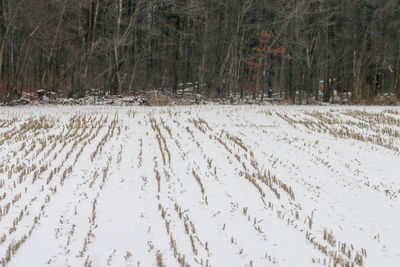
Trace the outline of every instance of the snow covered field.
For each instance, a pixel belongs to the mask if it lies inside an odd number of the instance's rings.
[[[190,266],[400,266],[400,109],[380,107],[283,107],[231,106],[165,107],[97,107],[54,106],[50,107],[30,107],[0,108],[0,258],[4,266],[14,266]]]

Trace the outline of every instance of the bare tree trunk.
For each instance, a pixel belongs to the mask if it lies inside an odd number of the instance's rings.
[[[53,51],[57,41],[63,19],[65,12],[68,0],[65,0],[64,3],[62,11],[60,15],[59,21],[57,27],[55,35],[54,40],[50,49],[49,55],[47,60],[48,78],[49,80],[50,78],[51,60],[52,54],[53,56]],[[44,74],[41,81],[44,82],[45,76]]]
[[[282,95],[284,91],[285,93],[285,99],[287,99],[286,91],[285,76],[285,58],[281,57],[280,75],[280,80],[279,84],[280,92],[280,97],[282,100]]]
[[[89,59],[86,64],[84,72],[83,77],[85,80],[87,77],[88,70],[89,68],[89,64],[93,64],[92,58],[93,60],[93,55],[95,47],[96,35],[96,31],[97,21],[99,9],[100,0],[97,0],[96,4],[95,15],[94,13],[93,23],[90,28],[90,33],[91,43],[89,55]],[[90,10],[92,9],[91,5],[90,7],[89,6]],[[91,21],[91,18],[88,19]],[[91,77],[93,77],[92,74]],[[92,80],[91,83],[93,82]]]
[[[6,42],[7,40],[8,34],[13,23],[18,13],[19,7],[21,5],[18,5],[17,10],[10,19],[8,23],[7,24],[4,35],[3,39],[0,46],[0,79],[2,79],[2,75],[3,59],[3,55],[5,47]]]
[[[117,31],[116,38],[114,42],[114,52],[116,68],[116,72],[118,85],[118,93],[121,97],[122,95],[122,88],[120,71],[120,67],[119,56],[118,52],[120,40],[120,31],[122,16],[122,0],[119,0],[118,12],[117,25]]]

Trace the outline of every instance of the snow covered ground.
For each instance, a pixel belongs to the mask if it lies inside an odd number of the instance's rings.
[[[211,106],[153,108],[149,107],[69,106],[0,108],[0,260],[8,266],[251,266],[400,266],[400,109],[380,107],[307,107]]]

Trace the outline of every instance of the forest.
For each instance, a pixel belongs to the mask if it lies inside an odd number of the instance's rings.
[[[266,97],[272,93],[282,99],[290,100],[311,98],[329,103],[335,95],[345,95],[350,97],[352,103],[371,101],[377,97],[387,95],[398,99],[400,95],[400,3],[396,0],[162,0],[0,0],[0,97],[5,100],[17,99],[24,92],[35,92],[40,89],[65,97],[81,97],[92,90],[111,95],[135,95],[155,90],[175,95],[189,88],[193,94],[229,99],[233,97]]]

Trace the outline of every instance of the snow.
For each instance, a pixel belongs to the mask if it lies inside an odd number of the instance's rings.
[[[400,181],[399,177],[400,147],[400,107],[279,106],[223,106],[213,105],[178,107],[126,107],[105,106],[44,106],[0,107],[0,260],[8,266],[288,266],[347,266],[397,266],[400,261]]]

